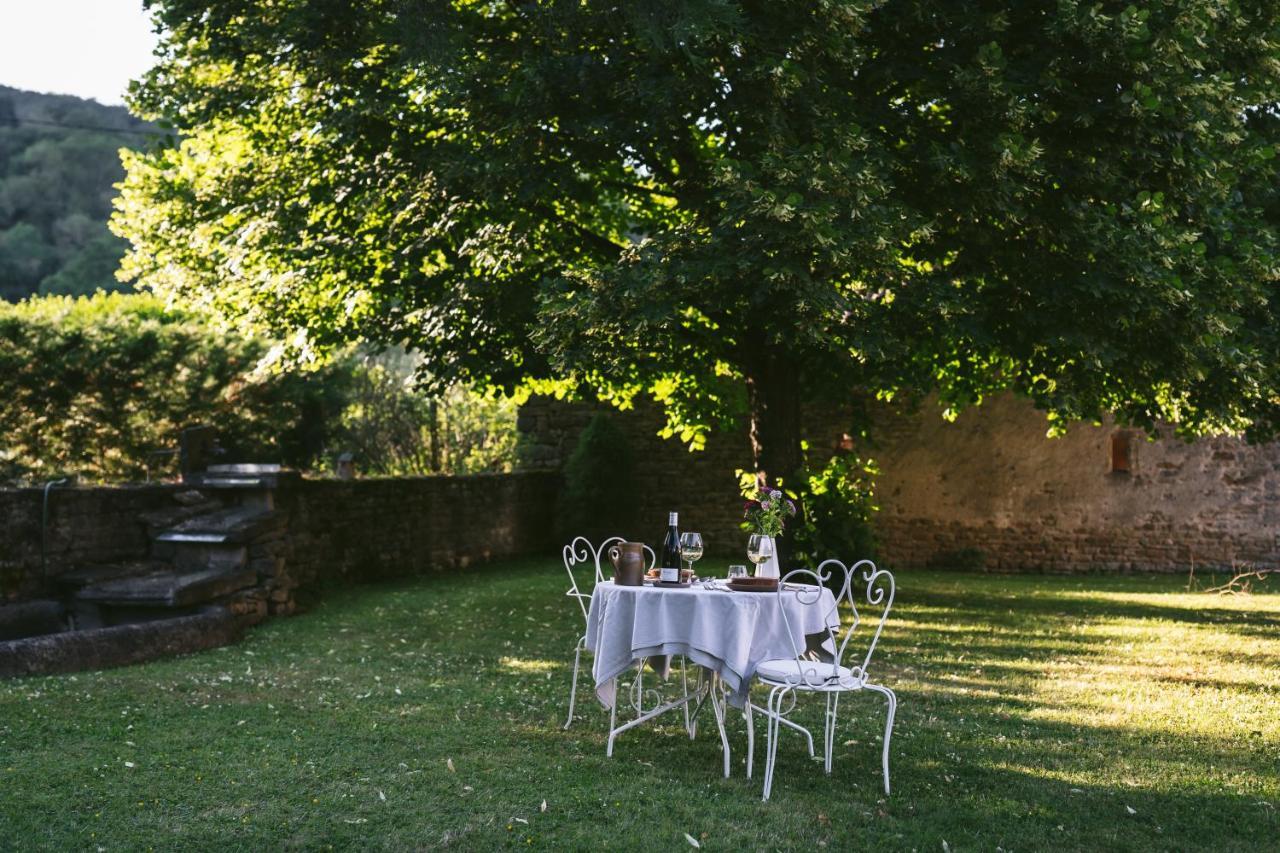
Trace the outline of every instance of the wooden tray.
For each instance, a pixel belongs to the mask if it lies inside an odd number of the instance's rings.
[[[731,590],[743,592],[776,592],[778,588],[778,578],[740,578],[728,582],[727,585]]]
[[[651,586],[661,588],[688,588],[693,585],[693,581],[672,583],[668,583],[655,579],[646,578],[644,582],[646,586]]]

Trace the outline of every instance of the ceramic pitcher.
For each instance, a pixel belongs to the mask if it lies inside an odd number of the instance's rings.
[[[645,559],[643,543],[635,542],[620,542],[611,546],[608,551],[608,556],[614,568],[614,584],[622,586],[642,586],[645,573]]]

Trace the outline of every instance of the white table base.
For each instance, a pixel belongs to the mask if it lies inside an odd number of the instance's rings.
[[[617,694],[617,678],[612,679],[615,699],[610,709],[610,719],[606,755],[612,757],[615,740],[619,734],[678,708],[683,709],[685,728],[691,740],[697,736],[697,718],[705,703],[709,700],[715,717],[721,741],[723,756],[723,773],[727,779],[730,774],[730,748],[725,725],[725,700],[721,694],[723,686],[714,670],[700,667],[698,682],[693,692],[689,691],[685,664],[681,663],[681,681],[684,693],[677,699],[661,704],[647,712],[643,710],[644,692],[642,678],[646,659],[642,658],[639,663],[636,678],[631,691],[636,695],[632,702],[637,711],[637,717],[622,724],[617,725],[617,709],[619,702]],[[696,703],[692,712],[688,709],[691,703]]]

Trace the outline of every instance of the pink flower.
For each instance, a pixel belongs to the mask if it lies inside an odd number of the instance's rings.
[[[767,500],[761,501],[761,508],[766,511],[770,509],[772,504]]]

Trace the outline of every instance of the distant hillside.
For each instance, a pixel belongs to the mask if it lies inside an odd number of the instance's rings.
[[[126,244],[110,233],[106,225],[115,191],[112,186],[124,176],[117,149],[146,147],[156,139],[156,128],[131,116],[125,109],[70,96],[39,94],[0,86],[0,299],[17,300],[34,293],[88,294],[98,289],[125,290],[113,277]]]

